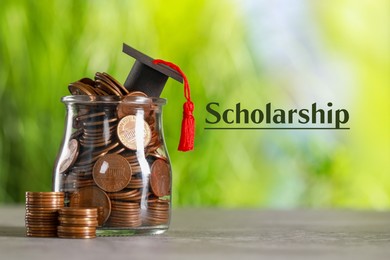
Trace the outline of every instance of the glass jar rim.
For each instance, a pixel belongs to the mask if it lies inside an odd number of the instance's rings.
[[[140,104],[138,105],[147,104],[164,105],[167,103],[167,99],[154,97],[132,96],[126,96],[125,100],[118,96],[107,96],[85,95],[69,95],[61,98],[61,102],[68,104],[74,103],[81,104],[117,104],[125,102],[129,104]]]

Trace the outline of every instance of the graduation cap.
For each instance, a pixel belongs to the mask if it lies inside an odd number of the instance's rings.
[[[194,137],[195,133],[194,126],[195,122],[193,114],[194,106],[193,102],[191,100],[189,83],[183,71],[176,64],[159,59],[154,59],[129,46],[124,43],[123,46],[123,52],[134,58],[136,60],[131,70],[128,75],[124,85],[125,88],[130,91],[141,91],[150,97],[159,97],[169,77],[174,79],[182,83],[184,82],[184,95],[187,101],[183,104],[183,116],[180,141],[178,150],[183,151],[189,151],[193,149],[194,145]]]
[[[131,91],[141,91],[151,97],[159,97],[169,77],[174,79],[182,83],[183,79],[182,75],[177,71],[166,65],[162,64],[154,64],[154,59],[127,45],[123,43],[123,52],[134,58],[136,60],[124,84],[125,88]]]

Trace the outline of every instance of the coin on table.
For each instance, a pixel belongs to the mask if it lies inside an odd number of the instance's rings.
[[[168,195],[170,192],[171,184],[170,171],[170,167],[164,160],[158,159],[152,164],[151,168],[151,172],[150,181],[151,188],[154,194],[160,197],[163,196]]]
[[[60,216],[73,217],[98,217],[98,209],[95,207],[91,208],[83,207],[64,207],[60,209],[59,210],[59,214]]]
[[[121,190],[125,188],[129,183],[131,179],[132,174],[132,170],[130,165],[126,159],[122,156],[117,154],[107,154],[98,159],[93,168],[93,173],[92,171],[93,178],[97,186],[98,186],[105,191],[110,192],[116,192]]]
[[[123,145],[129,149],[133,150],[137,150],[139,149],[138,145],[142,145],[142,148],[146,147],[149,143],[151,139],[151,131],[149,125],[140,117],[133,115],[129,115],[122,118],[119,123],[117,129],[117,134],[120,141]]]
[[[78,153],[79,147],[78,141],[75,139],[73,139],[69,141],[65,152],[65,158],[61,161],[59,169],[59,172],[62,173],[68,169],[75,161],[77,157]]]
[[[103,209],[98,216],[99,226],[103,225],[109,217],[111,210],[111,204],[110,200],[108,196],[104,191],[99,188],[95,186],[90,186],[81,188],[71,194],[70,199],[70,207],[95,207]]]

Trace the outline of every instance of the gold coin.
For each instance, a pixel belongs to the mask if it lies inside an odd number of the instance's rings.
[[[140,148],[144,149],[149,143],[151,139],[151,131],[149,125],[140,117],[133,115],[129,115],[122,118],[119,123],[117,127],[117,134],[120,141],[123,145],[129,149],[134,150],[139,150]]]

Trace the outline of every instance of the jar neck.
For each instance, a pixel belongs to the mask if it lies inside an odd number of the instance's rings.
[[[166,99],[153,97],[131,96],[127,96],[124,98],[116,96],[99,96],[77,95],[73,95],[69,96],[65,96],[61,98],[61,101],[66,104],[89,104],[94,105],[105,104],[112,105],[116,104],[125,103],[129,105],[139,106],[146,105],[151,105],[161,107],[165,105],[167,101]]]

